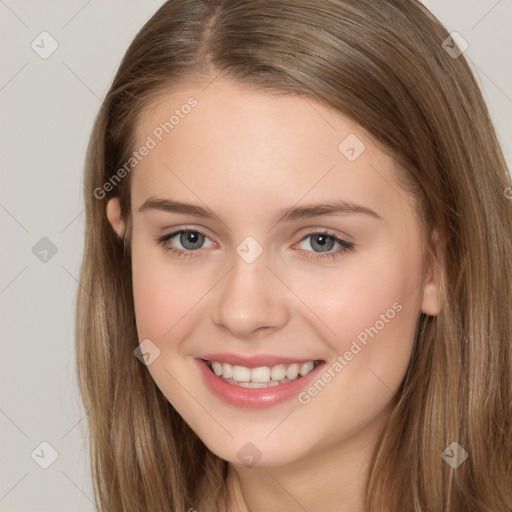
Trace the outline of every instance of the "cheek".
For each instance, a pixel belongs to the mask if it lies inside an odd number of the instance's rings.
[[[416,326],[420,312],[421,290],[419,284],[422,268],[419,246],[409,246],[409,251],[385,251],[372,253],[371,259],[359,259],[353,268],[347,269],[332,278],[333,274],[303,276],[297,294],[308,298],[307,302],[317,316],[315,337],[323,340],[332,350],[333,356],[323,374],[297,398],[304,407],[297,413],[295,419],[308,432],[316,431],[322,441],[319,446],[327,446],[331,443],[363,428],[389,406],[404,377],[412,351]],[[294,439],[291,431],[284,428],[275,434],[276,443],[286,443],[290,446]],[[320,426],[316,420],[319,416],[323,419]],[[299,441],[293,449],[300,450]]]
[[[174,288],[170,289],[166,282],[159,271],[158,267],[147,264],[139,264],[136,258],[134,258],[132,271],[133,275],[133,287],[135,310],[139,335],[146,338],[157,339],[162,338],[165,333],[170,329],[174,322],[173,318],[175,310],[175,304],[179,295]]]
[[[159,247],[152,247],[149,241],[139,241],[135,236],[132,243],[132,272],[134,301],[139,337],[157,340],[163,340],[169,332],[194,304],[197,300],[196,296],[199,291],[197,285],[183,282],[184,279],[176,266],[170,264],[164,251]]]
[[[139,341],[150,339],[159,349],[159,356],[147,367],[150,375],[167,399],[187,421],[194,431],[198,429],[197,421],[201,418],[201,411],[195,410],[188,394],[183,392],[183,389],[193,389],[195,384],[193,380],[189,380],[191,375],[190,368],[183,365],[184,360],[180,357],[181,341],[187,338],[193,328],[189,321],[193,314],[194,306],[205,292],[197,282],[190,284],[190,276],[179,270],[179,266],[170,264],[163,249],[150,247],[148,243],[138,244],[134,237],[132,245],[132,271],[135,312]]]
[[[361,382],[367,379],[374,379],[367,368],[379,369],[389,377],[388,383],[393,386],[399,383],[409,361],[421,304],[421,280],[422,270],[421,247],[417,241],[405,245],[383,244],[381,250],[357,256],[351,256],[340,264],[339,270],[328,269],[292,276],[291,281],[297,286],[294,290],[304,301],[311,310],[309,323],[316,326],[315,337],[324,340],[332,350],[333,357],[341,354],[351,367],[351,378]]]

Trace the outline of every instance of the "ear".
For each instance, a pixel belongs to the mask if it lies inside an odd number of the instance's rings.
[[[424,283],[422,302],[421,309],[423,313],[432,316],[438,315],[442,308],[442,279],[443,271],[440,238],[436,230],[434,230],[431,238],[428,252],[429,256],[428,260],[427,274]]]
[[[121,216],[121,209],[119,199],[115,197],[109,200],[107,204],[106,211],[108,220],[114,230],[121,239],[124,237],[126,226],[124,221]]]

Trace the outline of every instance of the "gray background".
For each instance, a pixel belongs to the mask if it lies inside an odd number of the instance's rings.
[[[0,511],[94,511],[88,461],[85,413],[78,398],[74,361],[74,311],[78,272],[82,254],[84,222],[82,192],[84,155],[93,120],[125,50],[138,30],[164,1],[77,0],[44,1],[0,0],[0,51],[1,153],[0,224],[2,232],[0,289],[2,342],[0,377]],[[512,160],[510,135],[512,119],[512,37],[510,27],[512,0],[424,0],[428,8],[452,31],[458,31],[470,44],[465,53],[477,75],[496,125],[509,166]],[[60,46],[49,58],[43,60],[30,45],[44,31],[48,31]],[[59,455],[46,470],[38,465],[51,462],[51,450],[41,442],[48,442]],[[37,252],[48,247],[48,241],[40,241],[45,236],[56,248],[56,254]]]

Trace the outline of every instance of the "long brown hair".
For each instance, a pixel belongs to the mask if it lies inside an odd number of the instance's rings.
[[[198,76],[224,76],[263,90],[312,96],[357,121],[405,169],[423,204],[421,213],[428,233],[437,232],[443,265],[443,310],[437,317],[421,315],[409,368],[397,395],[397,404],[383,432],[371,464],[366,488],[367,511],[512,511],[512,351],[512,201],[507,198],[509,174],[482,95],[464,56],[446,52],[447,31],[425,7],[413,0],[168,0],[145,25],[128,48],[97,117],[88,148],[85,172],[86,234],[76,313],[77,369],[81,394],[88,416],[94,489],[99,511],[214,511],[219,498],[226,495],[227,462],[211,453],[171,406],[133,352],[139,343],[134,317],[129,236],[120,241],[106,219],[106,200],[119,195],[124,219],[130,221],[130,174],[112,187],[105,187],[134,150],[134,129],[142,111],[163,92]],[[469,455],[456,470],[443,460],[442,452],[456,441]]]

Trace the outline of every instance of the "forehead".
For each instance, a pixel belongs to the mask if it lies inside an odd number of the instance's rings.
[[[383,212],[411,207],[411,198],[398,186],[397,167],[393,159],[379,148],[365,130],[338,111],[310,97],[269,93],[222,79],[218,79],[208,85],[190,83],[163,94],[142,113],[136,128],[136,148],[152,146],[133,171],[132,191],[134,206],[140,205],[148,196],[180,195],[184,200],[204,200],[210,207],[226,207],[225,198],[229,196],[232,213],[241,209],[257,213],[267,204],[290,205],[302,201],[346,199],[347,201],[369,203]]]

